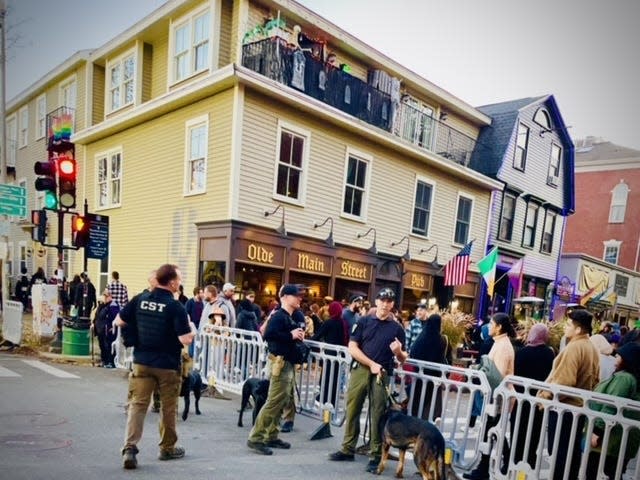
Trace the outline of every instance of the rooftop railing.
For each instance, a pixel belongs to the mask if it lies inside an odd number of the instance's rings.
[[[399,99],[394,99],[388,94],[338,68],[327,65],[316,58],[310,52],[300,50],[279,37],[272,37],[244,45],[242,62],[243,66],[282,84],[289,86],[372,125],[387,131],[405,141],[462,165],[468,166],[474,150],[478,148],[478,142],[473,138],[434,118],[431,114],[423,112]]]

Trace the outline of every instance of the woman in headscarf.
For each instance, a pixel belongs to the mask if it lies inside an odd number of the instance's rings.
[[[546,325],[542,323],[535,323],[531,328],[526,339],[526,345],[515,353],[514,375],[541,381],[546,379],[551,371],[554,358],[554,352],[548,345],[549,331]],[[511,438],[514,439],[514,429],[518,413],[521,408],[520,421],[515,444],[515,454],[514,461],[518,462],[523,459],[525,444],[528,432],[535,432],[542,431],[543,412],[535,408],[533,413],[534,417],[530,429],[528,423],[531,410],[530,404],[526,402],[515,405],[511,413]],[[532,434],[527,459],[531,469],[535,467],[536,458],[539,436]],[[523,389],[516,387],[516,390],[522,393]],[[535,395],[536,391],[530,394]]]
[[[335,345],[339,345],[346,346],[348,339],[346,331],[345,322],[342,317],[342,305],[336,301],[332,301],[328,306],[328,310],[329,318],[320,324],[318,331],[314,334],[311,340],[319,341]],[[330,402],[335,408],[338,392],[339,366],[338,362],[323,362],[319,365],[322,369],[322,374],[320,380],[320,385],[321,393],[315,398],[323,404]],[[327,354],[337,353],[332,350],[326,350]]]
[[[412,344],[410,352],[410,358],[418,360],[441,364],[446,364],[450,362],[450,350],[447,337],[441,333],[442,319],[439,314],[432,314],[427,319],[420,334]],[[434,395],[434,383],[429,381],[426,387],[425,391],[423,411],[421,417],[424,419],[429,419],[428,415],[430,410]],[[421,395],[423,385],[421,380],[417,379],[415,381],[413,401],[411,405],[411,415],[417,416],[419,412]],[[440,417],[442,412],[442,398],[439,390],[435,395],[435,400],[434,411],[432,419]],[[426,370],[423,372],[430,376],[441,377],[441,371],[437,370]]]

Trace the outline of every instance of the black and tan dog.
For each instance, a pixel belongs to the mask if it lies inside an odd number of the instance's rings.
[[[192,391],[195,399],[195,411],[196,415],[200,415],[199,403],[203,389],[203,384],[201,376],[199,372],[193,370],[193,361],[187,352],[183,350],[182,355],[182,381],[180,395],[184,400],[184,409],[182,415],[183,422],[187,420],[190,407],[190,395]]]
[[[269,380],[261,380],[257,378],[248,378],[243,385],[242,391],[241,406],[239,411],[238,426],[243,427],[242,419],[244,410],[247,408],[250,398],[252,398],[254,405],[252,417],[252,424],[255,424],[256,418],[260,410],[266,401],[269,388]]]
[[[445,480],[445,440],[438,428],[433,424],[425,420],[410,416],[402,412],[403,408],[406,409],[406,403],[400,404],[394,403],[387,410],[381,421],[382,443],[382,456],[376,473],[380,474],[384,471],[386,463],[389,457],[389,450],[391,446],[399,449],[399,459],[396,474],[396,478],[402,478],[403,474],[405,455],[407,449],[412,448],[415,464],[423,480]]]

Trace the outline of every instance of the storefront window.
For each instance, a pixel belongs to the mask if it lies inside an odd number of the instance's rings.
[[[222,261],[200,261],[200,272],[199,276],[200,280],[200,285],[204,286],[212,284],[220,288],[225,282],[226,266],[226,262]]]

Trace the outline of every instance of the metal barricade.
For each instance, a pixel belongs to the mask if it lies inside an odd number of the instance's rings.
[[[640,466],[638,462],[638,451],[629,451],[631,437],[640,438],[640,402],[590,391],[550,384],[516,376],[508,376],[496,389],[494,395],[499,416],[497,425],[489,429],[489,440],[493,445],[490,463],[490,475],[492,479],[518,479],[573,478],[601,480],[640,479]],[[596,420],[604,422],[604,430],[600,438],[601,445],[595,448],[591,446],[591,438]],[[614,471],[612,477],[604,474],[605,460],[611,465]],[[540,389],[551,393],[552,399],[544,399],[536,396]],[[577,454],[574,460],[574,469],[580,469],[572,472],[572,446],[575,441]],[[581,400],[583,407],[565,403],[567,399]],[[615,455],[600,455],[600,451],[607,452],[611,449]],[[631,461],[624,470],[625,461],[635,457],[635,462]],[[604,411],[599,411],[604,406]]]
[[[408,397],[408,414],[419,417],[437,424],[453,454],[453,464],[466,470],[476,463],[483,448],[489,448],[482,445],[486,426],[485,418],[490,411],[491,389],[485,374],[481,371],[409,359],[404,365],[396,370],[392,390]],[[471,423],[473,401],[476,396],[483,401],[478,420],[472,428]]]
[[[323,412],[326,408],[331,412],[330,423],[336,426],[340,426],[345,422],[346,406],[345,394],[347,389],[351,359],[347,347],[329,344],[321,342],[306,340],[305,342],[311,349],[308,362],[300,366],[296,366],[296,383],[300,398],[300,409],[304,415],[323,420]]]
[[[210,325],[206,325],[196,338],[196,344],[194,356],[194,369],[199,371],[204,381],[209,384],[233,393],[240,394],[245,380],[250,377],[264,377],[264,369],[266,361],[266,345],[259,333],[240,329]]]
[[[120,368],[130,370],[133,363],[133,347],[125,347],[123,341],[121,327],[117,327],[117,336],[111,346],[112,352],[114,355],[114,364],[116,368]]]

